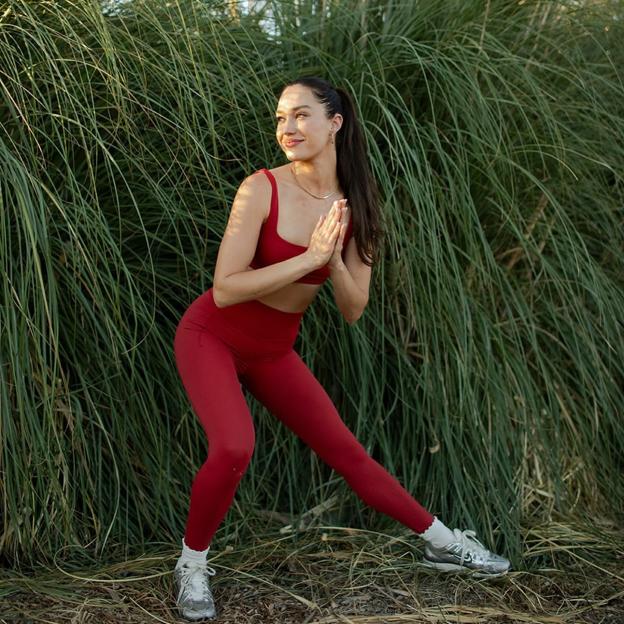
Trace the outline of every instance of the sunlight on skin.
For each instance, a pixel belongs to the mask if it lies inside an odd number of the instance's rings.
[[[245,205],[250,206],[240,199],[246,198],[249,192],[241,185],[233,201],[228,221],[224,233],[224,237],[234,235],[238,232],[244,220],[244,215]]]

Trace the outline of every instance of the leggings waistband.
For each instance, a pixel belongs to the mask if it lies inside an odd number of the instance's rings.
[[[297,337],[304,312],[289,312],[276,309],[257,300],[251,300],[221,308],[214,303],[213,286],[193,301],[185,313],[183,319],[204,328],[221,337],[233,347],[244,352],[268,353],[291,349]]]

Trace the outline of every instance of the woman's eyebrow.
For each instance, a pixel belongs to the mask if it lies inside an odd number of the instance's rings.
[[[311,108],[311,106],[307,105],[304,104],[304,105],[297,106],[292,108],[291,110],[296,110],[300,108],[305,108],[303,107]],[[279,108],[276,112],[276,114],[280,112],[284,112],[280,109]]]

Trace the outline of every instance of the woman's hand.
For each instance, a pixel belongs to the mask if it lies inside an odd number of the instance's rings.
[[[347,200],[344,200],[344,203],[341,208],[341,216],[340,220],[341,224],[340,228],[340,232],[335,244],[333,252],[328,263],[330,269],[340,265],[343,262],[342,257],[343,243],[346,231],[348,227],[349,219],[349,207],[345,205]]]
[[[327,215],[321,215],[311,236],[309,245],[306,253],[310,257],[315,269],[321,268],[327,264],[333,256],[337,240],[340,238],[342,229],[342,238],[344,238],[344,230],[346,227],[341,220],[342,214],[342,210],[347,200],[341,199],[334,202]]]

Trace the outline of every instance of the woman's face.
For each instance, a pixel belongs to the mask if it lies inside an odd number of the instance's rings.
[[[285,88],[278,102],[276,109],[276,137],[279,145],[290,160],[308,160],[328,149],[334,149],[334,144],[331,143],[330,132],[335,133],[340,126],[342,117],[337,113],[332,120],[326,117],[324,106],[317,101],[310,89],[302,85],[293,85]]]

